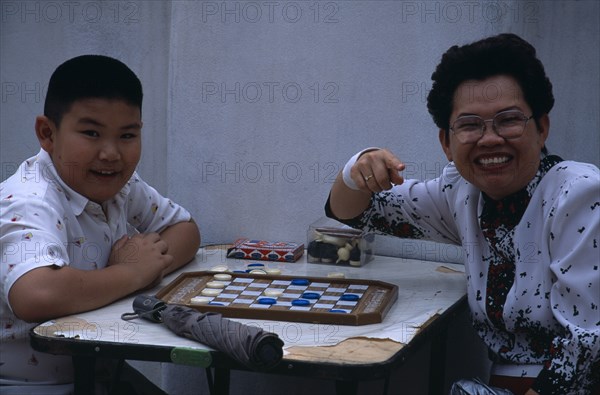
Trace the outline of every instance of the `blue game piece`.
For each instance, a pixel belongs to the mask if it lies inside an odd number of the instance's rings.
[[[233,273],[247,274],[246,273],[248,272],[244,270],[234,270]]]
[[[208,303],[208,305],[221,306],[225,306],[225,304],[224,303],[216,302],[211,301],[211,302]]]
[[[269,305],[276,304],[276,300],[275,298],[271,298],[263,297],[264,298],[259,298],[258,301],[259,304],[267,304]]]
[[[264,264],[260,263],[251,263],[246,266],[249,268],[261,268],[265,266]]]
[[[307,285],[310,283],[308,279],[303,279],[297,278],[299,279],[293,279],[291,282],[292,285],[302,286]]]
[[[359,296],[355,294],[343,294],[340,298],[340,300],[349,301],[357,301],[359,300]]]
[[[302,294],[302,298],[309,299],[318,299],[320,298],[320,294],[315,292],[305,292]]]
[[[334,313],[347,313],[347,311],[340,309],[330,309],[329,312]]]
[[[309,300],[301,299],[296,299],[291,302],[293,306],[306,306],[310,305],[310,304]]]

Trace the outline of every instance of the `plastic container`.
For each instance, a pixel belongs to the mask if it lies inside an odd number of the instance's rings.
[[[374,233],[367,233],[350,227],[335,220],[326,217],[322,217],[310,225],[307,234],[307,262],[357,266],[362,266],[371,260],[373,256],[372,247],[374,237]]]

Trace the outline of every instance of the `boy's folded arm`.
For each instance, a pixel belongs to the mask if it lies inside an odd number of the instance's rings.
[[[81,270],[66,266],[62,267],[48,266],[33,269],[22,276],[14,283],[9,292],[9,300],[11,308],[17,317],[28,322],[40,322],[101,307],[121,298],[147,285],[150,274],[142,276],[136,267],[127,265],[114,265],[98,270]]]
[[[34,269],[21,276],[12,286],[9,292],[9,303],[17,317],[29,322],[40,322],[101,307],[161,280],[163,274],[174,271],[193,259],[200,244],[200,235],[196,222],[192,221],[178,223],[167,228],[159,236],[141,235],[116,243],[113,251],[118,257],[120,248],[126,248],[125,253],[121,254],[123,261],[116,260],[103,269],[93,270],[82,270],[67,266],[45,266]],[[166,243],[165,251],[161,251],[160,240]]]

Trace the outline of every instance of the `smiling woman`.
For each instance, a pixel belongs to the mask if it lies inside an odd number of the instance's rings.
[[[369,148],[355,155],[346,165],[334,184],[325,208],[328,215],[357,228],[371,230],[406,238],[420,238],[463,246],[468,283],[468,298],[475,328],[488,347],[493,361],[491,383],[511,390],[515,395],[591,393],[600,381],[600,323],[598,319],[598,296],[600,292],[600,277],[598,271],[599,197],[600,171],[591,164],[568,161],[546,153],[545,142],[549,134],[549,114],[554,102],[551,85],[533,47],[515,34],[503,34],[460,47],[454,45],[444,55],[432,77],[434,83],[428,98],[428,107],[439,130],[439,142],[449,161],[440,178],[424,181],[406,180],[398,173],[406,167],[390,150]]]
[[[547,113],[540,117],[537,123],[527,122],[532,111],[525,99],[519,84],[512,76],[498,75],[481,80],[467,80],[459,85],[453,99],[454,106],[450,118],[452,124],[451,133],[441,130],[439,136],[442,147],[449,161],[453,161],[463,178],[494,199],[499,199],[516,192],[526,186],[533,177],[539,166],[541,152],[548,134],[549,123]],[[510,135],[499,131],[499,118],[505,123],[510,122]],[[482,119],[489,119],[492,127],[488,128]],[[476,126],[476,134],[470,130],[473,121]],[[494,88],[495,94],[489,95],[490,86]],[[465,141],[465,135],[470,136]]]

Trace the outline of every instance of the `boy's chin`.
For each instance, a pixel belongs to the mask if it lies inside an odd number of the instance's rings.
[[[94,195],[90,196],[86,196],[86,198],[93,202],[94,202],[101,205],[102,204],[107,201],[111,200],[116,194],[108,196],[105,195],[99,196],[96,195],[95,197]]]
[[[82,193],[82,195],[91,201],[100,204],[112,199],[119,193],[123,186],[117,188],[112,188],[106,187],[101,190],[91,191],[86,191],[86,193]]]

